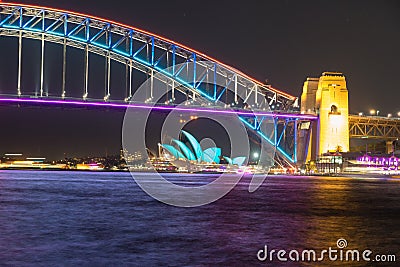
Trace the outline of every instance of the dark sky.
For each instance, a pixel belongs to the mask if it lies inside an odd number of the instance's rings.
[[[77,11],[111,19],[153,32],[194,48],[237,68],[261,81],[268,79],[274,86],[294,95],[300,95],[303,82],[307,76],[318,76],[324,71],[337,71],[344,72],[347,78],[350,95],[351,112],[367,111],[372,108],[379,109],[383,114],[400,112],[399,100],[400,94],[398,78],[400,69],[400,3],[394,0],[358,1],[344,0],[328,1],[324,0],[230,1],[188,1],[161,0],[143,1],[102,1],[98,0],[38,1],[22,1],[18,2],[56,7]],[[42,144],[40,137],[45,134],[33,126],[26,126],[29,132],[33,132],[33,138],[38,140],[34,146],[27,141],[26,147],[19,147],[11,141],[0,145],[0,154],[9,149],[21,151],[25,149],[34,153],[62,155],[61,150],[68,150],[68,153],[96,153],[107,150],[118,151],[119,134],[115,134],[120,126],[122,116],[120,112],[105,111],[97,112],[91,111],[84,115],[77,110],[68,112],[56,111],[58,118],[64,121],[69,121],[69,128],[82,128],[87,119],[102,126],[96,130],[84,130],[85,139],[91,139],[92,143],[81,149],[83,143],[75,142],[67,147],[57,144],[62,147],[56,154],[54,149]],[[31,120],[34,113],[43,120],[41,126],[45,128],[49,135],[59,135],[61,139],[69,140],[67,135],[63,135],[62,124],[46,128],[50,121],[54,122],[54,112],[51,118],[46,116],[50,111],[42,111],[35,109],[24,112],[17,108],[1,108],[0,112],[9,118],[5,118],[9,134],[1,133],[2,139],[12,139],[14,131],[22,132],[18,125]],[[4,70],[0,82],[4,83]],[[95,146],[94,150],[89,146]]]

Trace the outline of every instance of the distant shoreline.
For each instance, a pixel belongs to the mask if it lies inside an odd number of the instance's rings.
[[[363,173],[339,173],[335,174],[311,174],[307,175],[279,174],[267,174],[272,177],[278,176],[307,177],[320,177],[333,178],[337,177],[338,178],[352,178],[356,179],[361,178],[373,178],[378,179],[382,178],[382,179],[386,178],[391,179],[400,179],[400,174],[385,174]],[[129,170],[112,170],[108,169],[98,170],[89,170],[67,169],[50,169],[28,168],[0,168],[0,172],[3,171],[29,171],[52,172],[74,172],[97,173],[129,173]],[[169,172],[158,172],[164,174],[183,174],[187,175],[194,174],[212,174],[210,173],[191,173]],[[135,170],[134,173],[148,173],[145,171]]]
[[[46,172],[50,171],[63,172],[95,172],[93,173],[100,172],[129,172],[129,170],[112,170],[108,169],[98,170],[87,170],[69,169],[61,169],[53,168],[55,169],[47,168],[49,169],[43,168],[44,169],[40,168],[0,168],[0,171],[41,171]]]

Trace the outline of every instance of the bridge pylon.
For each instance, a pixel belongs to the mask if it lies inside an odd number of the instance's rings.
[[[304,114],[316,114],[320,117],[318,124],[315,124],[312,133],[308,156],[308,159],[314,159],[323,154],[331,152],[349,152],[349,110],[348,91],[345,77],[342,73],[334,72],[324,72],[320,78],[308,78],[304,84],[301,100],[301,112]]]

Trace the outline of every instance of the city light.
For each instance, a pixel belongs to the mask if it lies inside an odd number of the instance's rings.
[[[380,112],[382,111],[374,109],[370,109],[369,111],[369,115],[374,116],[378,116],[382,113]],[[394,118],[397,116],[399,119],[400,117],[400,112],[396,112],[394,113],[387,113],[386,117],[389,119]],[[360,112],[359,111],[358,116],[365,116],[365,113],[364,112]],[[385,115],[380,115],[383,116]]]
[[[254,159],[258,159],[259,157],[259,153],[257,152],[256,151],[253,155]]]
[[[371,109],[370,111],[370,115],[375,116],[373,115],[379,116],[380,110]]]

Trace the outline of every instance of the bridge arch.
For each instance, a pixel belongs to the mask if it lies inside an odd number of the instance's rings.
[[[69,11],[40,6],[0,3],[0,35],[6,36],[19,37],[21,46],[22,38],[42,40],[42,60],[43,62],[45,41],[64,45],[64,55],[65,47],[69,46],[84,50],[86,54],[86,73],[88,68],[88,53],[94,53],[129,66],[131,73],[133,68],[146,73],[154,71],[162,73],[169,79],[188,89],[193,93],[206,98],[210,101],[223,100],[224,88],[217,88],[216,79],[225,80],[226,85],[235,89],[235,103],[241,97],[244,102],[249,102],[252,108],[288,110],[297,102],[297,98],[257,81],[249,76],[206,55],[183,45],[154,34],[110,20]],[[183,75],[185,71],[183,66],[189,66],[194,69],[189,71],[194,75],[202,75],[200,81],[206,81],[214,87],[213,92],[205,92],[201,90],[202,84],[193,82],[197,78]],[[41,76],[40,97],[44,97],[43,78]],[[19,81],[18,88],[18,96],[23,94]],[[65,86],[62,91],[61,98],[66,97]],[[87,98],[89,93],[86,85],[84,94]],[[104,99],[108,100],[110,92]],[[125,100],[129,100],[129,94]],[[87,79],[86,74],[85,79],[87,85]],[[19,79],[21,75],[19,70]]]

